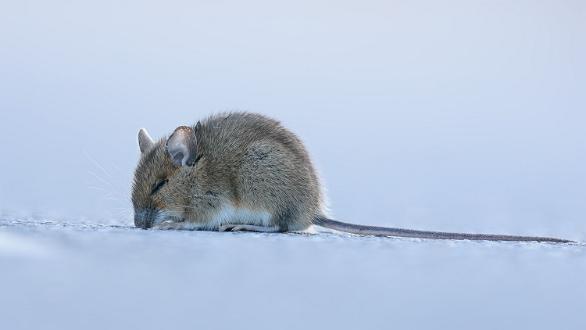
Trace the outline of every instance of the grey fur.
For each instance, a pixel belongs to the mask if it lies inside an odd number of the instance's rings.
[[[135,174],[132,197],[135,211],[135,225],[144,228],[156,227],[160,229],[255,230],[267,232],[278,231],[301,231],[313,224],[345,232],[364,235],[410,237],[437,239],[560,242],[570,241],[553,238],[432,232],[356,225],[327,219],[319,180],[308,153],[299,138],[276,121],[258,114],[236,112],[214,115],[191,127],[181,126],[168,138],[153,143],[146,131],[139,133],[139,143],[142,153]],[[268,222],[262,224],[232,212],[236,209],[268,215]],[[211,219],[222,219],[219,223]]]
[[[267,211],[271,216],[269,226],[273,226],[282,231],[296,231],[308,228],[316,216],[323,214],[323,201],[319,181],[308,154],[300,140],[276,121],[261,115],[237,112],[214,115],[191,127],[197,143],[196,154],[188,156],[194,163],[184,162],[180,166],[166,151],[167,139],[163,139],[142,155],[136,171],[133,190],[133,202],[135,209],[135,224],[146,228],[155,225],[160,214],[171,215],[178,219],[176,228],[199,228],[217,230],[216,226],[208,223],[226,203],[239,208],[256,211]],[[169,182],[155,194],[151,194],[153,185],[165,178]],[[139,215],[158,215],[153,219],[143,219]],[[155,209],[159,212],[145,212],[144,209]],[[165,228],[174,228],[167,224]]]

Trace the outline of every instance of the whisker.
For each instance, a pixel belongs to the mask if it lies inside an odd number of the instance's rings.
[[[89,185],[91,186],[86,186],[90,189],[98,190],[108,194],[112,196],[117,196],[121,198],[121,199],[125,199],[126,197],[126,195],[121,193],[118,191],[113,191],[106,188],[93,185]]]
[[[94,178],[103,183],[109,186],[112,186],[112,184],[108,181],[105,179],[101,177],[96,173],[90,170],[88,170],[88,174],[92,175]]]
[[[87,186],[87,188],[95,190],[104,191],[102,192],[106,192],[108,191],[104,189],[104,188],[96,186]]]
[[[91,162],[92,162],[94,166],[95,166],[99,169],[105,174],[111,178],[112,178],[112,176],[99,162],[89,155],[89,153],[84,149],[82,152],[86,158],[87,159]]]

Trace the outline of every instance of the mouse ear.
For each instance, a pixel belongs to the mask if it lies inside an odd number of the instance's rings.
[[[177,166],[193,166],[197,157],[197,142],[193,128],[186,126],[179,126],[167,140],[166,149],[173,163]]]
[[[138,136],[138,140],[139,146],[141,153],[143,153],[148,150],[154,145],[154,141],[153,140],[150,136],[146,129],[142,128],[139,131]]]

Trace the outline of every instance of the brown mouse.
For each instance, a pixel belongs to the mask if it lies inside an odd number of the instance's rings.
[[[262,115],[242,112],[215,114],[191,126],[179,126],[169,137],[154,141],[144,129],[140,130],[138,139],[141,155],[135,174],[132,195],[135,225],[141,228],[235,231],[279,232],[303,231],[312,225],[316,225],[350,233],[364,235],[410,237],[432,239],[560,242],[571,242],[556,238],[436,232],[356,225],[328,219],[325,212],[324,193],[312,162],[301,140],[277,121]]]

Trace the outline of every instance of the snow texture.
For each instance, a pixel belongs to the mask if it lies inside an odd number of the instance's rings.
[[[360,237],[332,233],[300,234],[280,234],[148,231],[122,225],[77,224],[60,221],[1,219],[0,224],[0,307],[2,312],[1,329],[300,329],[423,329],[584,329],[586,325],[582,313],[586,300],[586,246],[579,244],[498,243],[492,242],[446,241]]]

